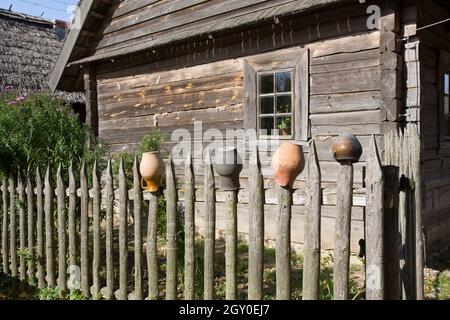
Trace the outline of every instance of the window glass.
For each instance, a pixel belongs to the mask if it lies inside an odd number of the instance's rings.
[[[277,131],[281,136],[292,137],[293,132],[292,128],[293,110],[292,106],[293,100],[292,90],[293,84],[292,71],[279,71],[281,72],[264,73],[259,76],[258,87],[258,102],[259,106],[258,110],[259,129],[261,135],[274,135]]]
[[[260,81],[260,94],[269,94],[274,93],[274,76],[272,73],[271,75],[267,75],[261,76]]]

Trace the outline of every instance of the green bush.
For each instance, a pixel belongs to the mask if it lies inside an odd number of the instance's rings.
[[[49,163],[53,163],[55,168],[60,162],[66,170],[72,160],[77,164],[85,160],[90,164],[104,156],[107,149],[105,145],[96,140],[88,126],[81,124],[78,118],[69,105],[62,100],[47,93],[33,93],[26,96],[18,96],[14,92],[0,94],[0,173],[5,174],[11,170],[20,169],[24,170],[29,166],[33,168],[38,166],[43,170]],[[85,142],[89,137],[92,141],[91,148],[87,147]]]

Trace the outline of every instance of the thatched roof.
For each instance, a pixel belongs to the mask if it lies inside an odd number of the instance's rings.
[[[4,91],[6,87],[12,87],[20,91],[43,90],[48,89],[48,78],[58,57],[60,51],[63,45],[63,39],[59,38],[56,32],[54,22],[40,17],[36,17],[7,10],[0,9],[0,91]],[[69,95],[61,94],[69,100],[79,102],[84,98],[79,94],[73,94]]]

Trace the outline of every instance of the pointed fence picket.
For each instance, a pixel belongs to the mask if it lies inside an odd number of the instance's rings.
[[[37,288],[57,287],[64,293],[79,288],[84,298],[129,299],[192,299],[197,298],[195,274],[203,268],[203,299],[210,300],[215,298],[216,187],[211,156],[208,152],[204,166],[204,252],[196,252],[195,193],[195,180],[192,156],[188,154],[184,169],[184,181],[178,181],[172,160],[166,161],[165,192],[148,193],[141,191],[138,158],[132,168],[132,189],[128,189],[124,163],[120,161],[119,172],[114,176],[111,159],[107,164],[107,169],[101,175],[96,164],[91,169],[83,162],[78,173],[74,162],[65,171],[60,164],[54,178],[50,165],[46,167],[44,182],[38,167],[33,175],[29,168],[25,176],[12,173],[1,182],[1,253],[2,271],[18,281],[34,283],[37,278]],[[391,133],[385,136],[385,167],[381,161],[377,143],[374,138],[368,152],[366,167],[366,299],[398,299],[402,296],[420,298],[421,253],[411,251],[422,244],[417,239],[420,229],[416,224],[420,216],[420,144],[415,127],[410,127],[403,133]],[[312,140],[306,166],[304,265],[303,280],[303,300],[318,300],[320,289],[321,215],[322,196],[320,164],[314,142]],[[264,183],[258,149],[253,148],[248,169],[249,221],[248,300],[264,299]],[[353,187],[353,168],[351,163],[341,163],[339,174],[339,194],[337,203],[334,299],[347,299],[349,286],[350,222]],[[291,241],[290,237],[293,189],[289,188],[278,188],[276,255],[276,299],[291,299]],[[237,216],[239,212],[238,191],[227,191],[226,266],[226,299],[236,299],[240,293],[237,284]],[[165,246],[165,278],[160,280],[161,254],[158,248],[158,213],[162,196],[166,200],[167,234]],[[184,247],[179,247],[180,240],[178,206],[184,204]],[[178,279],[180,262],[184,265],[184,279]],[[183,189],[184,201],[177,200],[178,189]],[[203,255],[203,266],[196,265],[198,255]],[[179,261],[178,252],[184,249],[184,261]],[[407,249],[399,256],[397,248],[401,246]],[[160,289],[161,280],[165,280],[165,289]],[[113,184],[117,178],[118,190]],[[399,230],[402,237],[396,238]]]

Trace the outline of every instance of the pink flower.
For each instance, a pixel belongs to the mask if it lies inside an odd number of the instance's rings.
[[[5,86],[4,90],[5,88],[5,91],[11,91],[15,88],[12,86]]]
[[[22,95],[16,98],[17,103],[18,102],[21,102],[25,100],[25,96]]]
[[[17,103],[17,101],[13,100],[12,100],[8,102],[8,105],[16,105]]]

